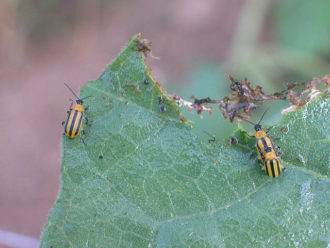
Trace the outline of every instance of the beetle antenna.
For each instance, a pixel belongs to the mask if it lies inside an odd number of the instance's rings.
[[[213,138],[208,140],[209,143],[217,141],[216,140],[216,136],[211,134],[208,132],[204,130],[203,129],[204,133],[205,133],[211,137]]]
[[[208,132],[204,130],[202,131],[208,135],[213,138],[215,135],[213,135]]]
[[[261,117],[261,118],[258,123],[258,125],[259,125],[267,111],[268,111],[270,107],[268,107],[265,111]]]
[[[64,84],[71,92],[77,99],[80,99],[69,86],[65,83]]]
[[[79,100],[82,100],[90,97],[92,96],[88,96],[86,97],[85,97]]]
[[[246,119],[244,120],[246,121],[254,126],[255,126],[255,123],[252,122]]]

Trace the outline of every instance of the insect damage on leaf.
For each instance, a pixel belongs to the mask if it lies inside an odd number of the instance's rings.
[[[169,98],[180,107],[184,106],[185,107],[191,112],[194,108],[198,114],[199,114],[201,118],[203,117],[202,114],[203,111],[208,111],[210,114],[211,116],[213,109],[213,108],[209,106],[206,106],[207,103],[217,103],[217,101],[214,101],[209,98],[210,97],[203,99],[198,99],[193,96],[189,97],[195,100],[194,102],[191,102],[184,99],[180,96],[176,94],[172,95],[170,94],[166,94],[168,98]]]
[[[251,113],[256,107],[261,105],[268,100],[283,100],[288,99],[292,105],[286,109],[282,110],[282,114],[289,112],[307,103],[321,94],[321,91],[317,88],[323,82],[325,87],[329,87],[330,79],[329,75],[322,78],[317,78],[304,82],[291,84],[287,83],[285,85],[288,89],[271,95],[266,95],[262,90],[262,86],[253,87],[245,77],[244,81],[239,81],[235,79],[228,73],[225,75],[230,79],[231,83],[230,87],[231,91],[229,96],[220,101],[219,107],[225,119],[229,118],[232,123],[235,117],[240,121],[250,119]],[[306,93],[310,93],[305,97],[304,97]]]
[[[320,87],[323,82],[324,86],[324,87],[328,88],[330,84],[330,76],[328,75],[325,76],[321,78],[314,78],[314,79],[303,82],[297,83],[285,83],[286,88],[288,89],[277,94],[280,95],[285,95],[288,100],[290,101],[291,105],[291,106],[282,110],[282,114],[285,114],[294,110],[302,106],[321,95],[322,93],[320,89],[317,87]]]
[[[133,84],[128,83],[124,84],[124,87],[132,87],[135,91],[136,93],[140,93],[140,89],[138,84]]]
[[[231,124],[236,117],[238,122],[245,120],[249,120],[251,116],[251,112],[266,101],[269,100],[289,100],[291,105],[290,107],[282,110],[282,114],[290,112],[304,105],[322,94],[320,88],[323,82],[324,87],[328,89],[330,82],[330,76],[327,75],[321,78],[315,78],[308,81],[297,83],[284,83],[287,89],[270,95],[263,93],[261,85],[254,86],[245,78],[242,82],[234,78],[228,73],[225,74],[229,79],[231,83],[230,86],[231,91],[229,95],[220,100],[214,99],[210,99],[209,97],[198,99],[192,95],[191,97],[194,101],[193,103],[185,100],[176,94],[167,96],[173,99],[172,100],[180,106],[186,106],[190,112],[193,108],[202,117],[203,111],[207,111],[212,115],[213,108],[207,105],[212,104],[217,104],[225,119],[229,118]]]
[[[232,77],[229,73],[226,73],[226,76],[230,79],[231,83],[230,87],[231,91],[230,96],[223,98],[220,103],[219,107],[225,119],[229,118],[231,123],[235,119],[233,118],[237,117],[239,121],[246,119],[250,119],[252,109],[253,111],[257,106],[262,104],[264,101],[277,98],[271,95],[267,95],[262,91],[262,87],[257,85],[255,88],[246,78],[242,81],[237,80]]]
[[[215,99],[211,99],[207,97],[199,99],[193,96],[189,97],[195,101],[193,102],[189,101],[176,94],[168,94],[164,88],[160,84],[156,82],[164,95],[175,103],[180,107],[184,106],[191,112],[194,108],[201,118],[203,117],[203,111],[207,111],[212,116],[213,109],[209,104],[217,104],[224,118],[225,119],[229,119],[232,124],[235,118],[239,122],[250,119],[252,111],[263,104],[266,100],[289,100],[291,105],[290,107],[282,110],[282,114],[290,112],[314,99],[322,93],[317,87],[323,83],[326,88],[329,87],[330,81],[330,76],[327,75],[322,78],[315,78],[306,82],[294,83],[284,83],[287,89],[273,94],[268,95],[263,92],[261,85],[254,86],[245,78],[242,82],[234,78],[228,73],[226,73],[226,77],[230,79],[230,94],[221,100]],[[144,60],[149,56],[153,58],[158,58],[153,56],[151,48],[152,42],[147,39],[141,39],[141,35],[139,33],[135,41],[135,49],[143,54]],[[127,83],[123,86],[131,87],[135,89],[138,94],[139,90],[137,85]],[[163,112],[167,109],[163,103],[160,106],[160,111]],[[145,85],[149,85],[149,79],[145,78],[143,81]],[[148,68],[149,73],[152,71]]]
[[[127,81],[123,86],[126,88],[131,88],[135,90],[135,93],[141,93],[144,87],[149,87],[145,90],[149,91],[153,91],[153,87],[155,87],[160,91],[158,97],[158,107],[160,114],[171,110],[179,111],[180,112],[180,116],[178,121],[181,123],[186,123],[187,119],[184,117],[177,107],[173,100],[162,85],[153,78],[151,74],[151,68],[146,65],[145,61],[148,56],[154,59],[160,59],[157,57],[153,57],[151,47],[152,43],[149,39],[141,38],[141,34],[139,34],[133,39],[134,45],[134,49],[142,54],[143,61],[144,65],[147,70],[148,74],[140,81],[136,83],[129,82]],[[125,92],[121,91],[122,96],[125,96]]]
[[[135,44],[136,50],[140,52],[144,55],[144,59],[145,59],[149,56],[154,59],[159,59],[159,57],[156,57],[152,55],[152,49],[151,51],[152,42],[150,40],[146,39],[141,39],[141,34],[138,34],[138,36],[139,38],[135,40]]]

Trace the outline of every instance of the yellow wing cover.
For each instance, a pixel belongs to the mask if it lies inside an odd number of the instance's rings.
[[[266,174],[271,177],[278,177],[280,174],[284,169],[280,162],[277,158],[275,158],[271,160],[265,160],[264,165],[264,169]]]
[[[72,110],[71,110],[68,116],[67,120],[65,124],[64,131],[65,135],[71,138],[73,138],[77,137],[80,133],[81,130],[84,117],[83,112],[74,109]]]
[[[273,143],[270,138],[266,136],[267,137],[264,137],[257,139],[256,147],[257,149],[259,159],[263,161],[263,162],[266,160],[270,160],[276,158],[277,155],[276,154]]]

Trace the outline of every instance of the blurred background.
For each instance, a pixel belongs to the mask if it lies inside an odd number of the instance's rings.
[[[229,71],[233,77],[242,80],[246,77],[255,85],[262,85],[265,93],[271,94],[284,88],[283,83],[309,80],[315,77],[321,77],[330,72],[330,1],[320,0],[272,0],[202,0],[116,1],[96,0],[92,1],[36,0],[32,1],[16,0],[1,0],[0,5],[0,167],[0,247],[10,247],[9,234],[16,234],[17,247],[28,247],[28,237],[38,239],[47,220],[48,214],[56,199],[59,188],[61,152],[60,147],[63,129],[61,122],[65,120],[71,94],[62,83],[68,82],[76,92],[88,81],[96,79],[127,43],[134,34],[141,32],[143,37],[153,41],[153,54],[161,60],[148,58],[147,63],[152,69],[153,77],[165,87],[170,94],[176,93],[186,98],[191,97],[221,99],[229,93],[229,81],[224,74]],[[228,120],[224,120],[219,110],[215,107],[212,117],[205,113],[203,118],[185,111],[187,119],[195,121],[194,132],[206,142],[209,138],[203,130],[215,135],[219,141],[228,137],[238,124],[230,125]],[[253,113],[252,120],[258,120],[266,106],[272,106],[263,123],[271,125],[281,118],[280,110],[289,104],[282,102],[269,102]],[[253,128],[247,124],[246,129],[251,132]]]

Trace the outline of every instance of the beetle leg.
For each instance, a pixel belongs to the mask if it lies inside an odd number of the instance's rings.
[[[83,137],[81,137],[81,139],[84,145],[87,146],[87,145]]]
[[[273,148],[274,146],[275,153],[278,157],[279,153],[281,153],[280,148],[280,146],[275,146],[272,140],[273,139],[275,138],[271,138],[270,140],[272,144]]]
[[[272,126],[270,127],[266,130],[266,134],[267,133],[274,127]]]
[[[81,139],[84,145],[87,146],[87,145],[84,139],[85,132],[83,129],[82,132]]]
[[[274,147],[275,149],[276,155],[280,155],[278,156],[282,155],[282,150],[281,152],[280,146],[276,146]]]
[[[84,113],[82,113],[86,122],[87,127],[88,126],[91,126],[91,123],[89,123],[89,119],[86,117]]]

